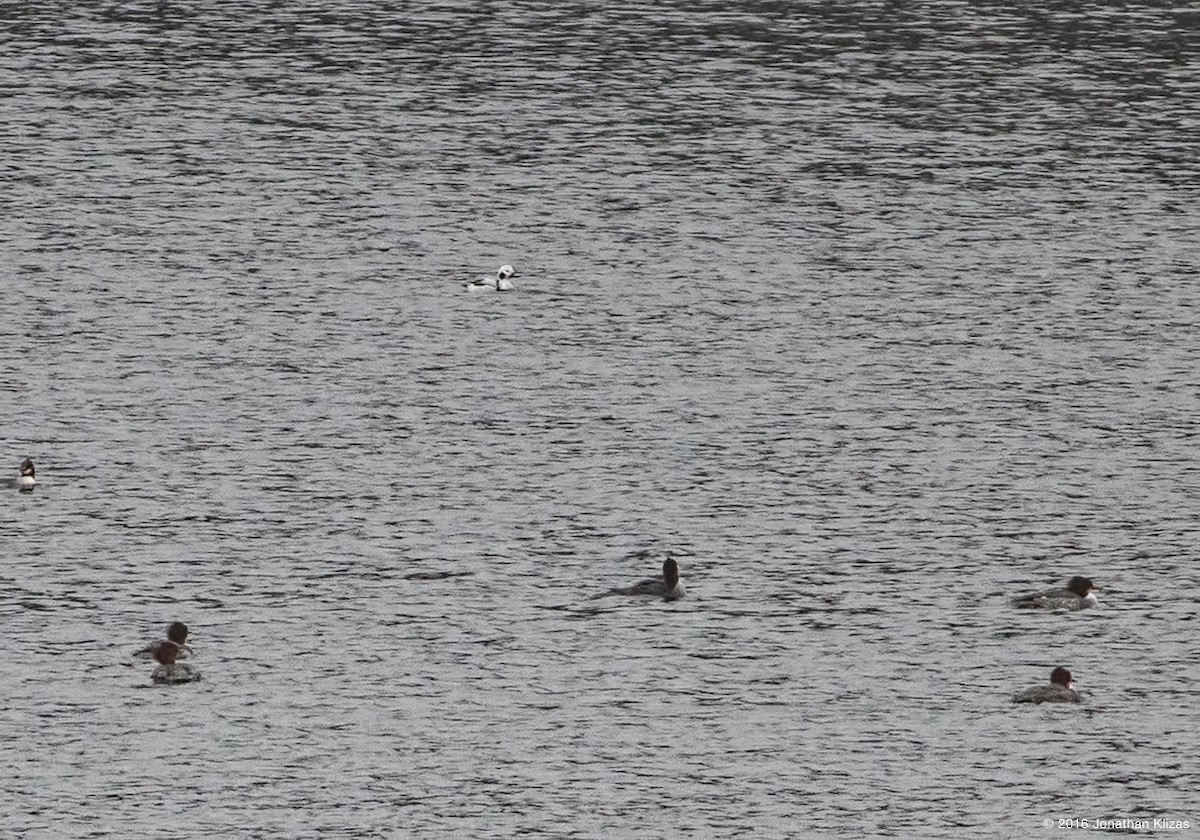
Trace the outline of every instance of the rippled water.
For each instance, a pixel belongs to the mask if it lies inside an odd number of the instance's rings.
[[[563,3],[281,5],[215,11],[165,2],[63,7],[0,3],[4,331],[0,344],[5,463],[35,458],[41,486],[2,503],[8,553],[0,578],[3,836],[1053,836],[1042,820],[1162,817],[1200,822],[1200,642],[1196,617],[1200,326],[1196,12],[1160,4],[944,3],[602,5]],[[177,618],[189,623],[202,683],[161,689],[127,655]],[[1019,614],[1005,596],[1058,584],[1077,572],[1098,580],[1102,608],[1075,614]],[[675,552],[690,594],[677,603],[592,596],[656,572],[643,550]],[[1010,695],[1068,665],[1088,700],[1081,708],[1015,708]],[[507,261],[518,267],[513,294],[466,295],[461,284]]]

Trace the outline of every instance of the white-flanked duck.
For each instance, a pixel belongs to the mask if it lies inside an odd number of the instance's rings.
[[[504,264],[497,271],[496,276],[482,277],[465,285],[469,291],[509,291],[515,289],[510,279],[515,273],[512,265]]]
[[[19,476],[15,482],[15,486],[22,492],[29,492],[33,490],[37,483],[35,476],[36,472],[34,463],[31,458],[27,457],[21,462]]]

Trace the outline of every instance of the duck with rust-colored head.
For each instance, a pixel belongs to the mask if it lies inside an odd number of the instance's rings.
[[[155,684],[177,684],[194,682],[200,680],[200,672],[192,666],[177,661],[181,649],[180,645],[170,641],[164,641],[159,644],[154,653],[154,658],[160,663],[152,673],[151,678]]]
[[[1074,689],[1074,681],[1072,675],[1066,668],[1059,666],[1052,671],[1049,684],[1044,684],[1026,689],[1014,696],[1014,702],[1023,703],[1041,703],[1045,702],[1062,703],[1076,703],[1080,702],[1079,694]]]
[[[186,624],[176,621],[168,626],[165,640],[155,641],[133,654],[133,658],[143,660],[151,660],[156,658],[156,652],[159,647],[167,643],[174,643],[178,648],[177,659],[188,659],[192,651],[186,643],[189,631]]]
[[[1017,597],[1012,600],[1013,606],[1023,609],[1054,609],[1077,610],[1095,606],[1099,603],[1095,593],[1098,589],[1090,579],[1080,576],[1074,576],[1068,582],[1066,587]]]
[[[667,601],[673,601],[683,597],[684,589],[680,581],[680,573],[677,561],[672,557],[668,555],[662,565],[662,577],[647,579],[628,587],[615,588],[597,597],[604,597],[610,595],[644,595],[660,597]]]

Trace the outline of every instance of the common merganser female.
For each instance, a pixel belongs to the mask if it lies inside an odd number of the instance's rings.
[[[190,665],[176,661],[180,652],[180,646],[173,642],[167,641],[159,643],[153,656],[161,664],[152,672],[151,679],[155,684],[177,684],[198,681],[200,677],[200,672]]]
[[[29,492],[33,490],[36,485],[35,470],[34,463],[31,458],[26,457],[22,462],[20,466],[20,473],[18,478],[15,482],[17,489],[22,492]]]
[[[133,658],[143,660],[149,660],[157,658],[157,652],[162,645],[173,644],[178,648],[176,659],[185,659],[189,657],[191,650],[186,643],[188,632],[187,626],[181,622],[173,622],[167,629],[167,640],[152,642],[142,649],[133,654]]]
[[[615,588],[597,597],[604,597],[608,595],[648,595],[661,597],[667,601],[673,601],[682,597],[685,593],[680,581],[679,567],[674,558],[667,556],[663,563],[661,578],[643,580],[629,587]]]
[[[1078,694],[1074,689],[1074,684],[1071,673],[1065,668],[1060,666],[1052,671],[1050,684],[1031,687],[1014,696],[1014,702],[1023,702],[1040,703],[1044,702],[1067,703],[1078,703],[1080,699]]]
[[[1080,576],[1071,577],[1065,588],[1021,596],[1013,599],[1012,604],[1018,608],[1037,609],[1043,608],[1076,610],[1096,606],[1098,602],[1095,592],[1098,589],[1091,580]]]
[[[515,275],[513,267],[506,264],[499,268],[495,277],[482,277],[470,283],[466,284],[466,288],[470,291],[490,290],[495,291],[508,291],[514,288],[510,278]]]

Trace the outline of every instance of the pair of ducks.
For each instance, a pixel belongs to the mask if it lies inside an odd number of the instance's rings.
[[[152,681],[157,684],[176,684],[194,682],[200,680],[200,672],[193,666],[177,660],[189,658],[191,650],[186,643],[188,632],[187,626],[181,622],[174,622],[167,628],[167,639],[151,643],[134,654],[134,659],[154,660],[160,663],[151,674]]]
[[[1090,579],[1079,576],[1071,577],[1065,588],[1017,597],[1012,600],[1013,606],[1022,609],[1058,609],[1077,610],[1096,606],[1097,600],[1095,593],[1098,589]],[[1077,703],[1081,700],[1078,693],[1074,688],[1074,681],[1070,671],[1060,665],[1051,672],[1050,683],[1025,689],[1013,697],[1015,702],[1041,703],[1045,702],[1066,703]]]

